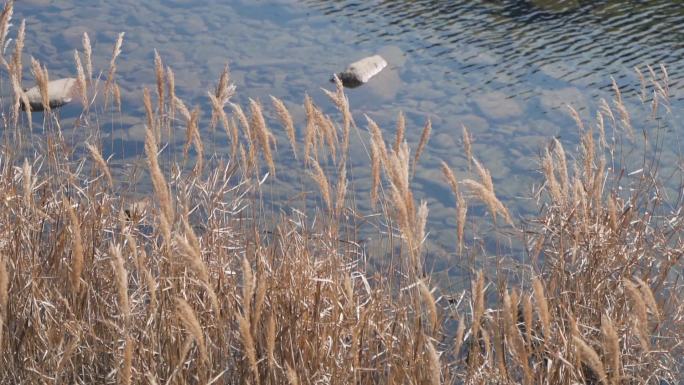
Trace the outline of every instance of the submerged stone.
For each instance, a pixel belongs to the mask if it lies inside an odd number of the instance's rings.
[[[385,68],[387,64],[386,60],[379,55],[374,55],[369,57],[364,58],[349,65],[346,70],[337,74],[338,77],[342,82],[345,87],[352,88],[357,87],[367,82]]]

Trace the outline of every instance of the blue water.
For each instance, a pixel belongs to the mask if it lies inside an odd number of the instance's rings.
[[[205,95],[213,85],[226,62],[230,64],[232,78],[238,88],[237,101],[245,102],[249,96],[267,102],[270,94],[286,100],[302,130],[302,98],[308,92],[320,106],[334,112],[319,88],[330,87],[329,76],[353,61],[378,52],[388,60],[390,66],[367,84],[348,92],[357,122],[364,123],[363,113],[376,119],[390,139],[394,133],[395,116],[401,110],[407,114],[409,142],[416,143],[426,117],[433,120],[433,135],[414,179],[416,196],[428,200],[430,207],[430,239],[434,241],[433,254],[440,257],[453,253],[454,203],[437,167],[442,159],[452,166],[460,178],[468,175],[461,144],[461,124],[468,126],[474,139],[474,153],[491,172],[499,195],[519,217],[533,212],[530,196],[541,180],[536,162],[539,152],[556,136],[571,154],[578,144],[578,131],[564,104],[572,104],[589,123],[600,97],[611,101],[611,76],[615,78],[633,109],[635,125],[650,112],[638,99],[639,82],[633,66],[668,64],[673,115],[660,121],[668,152],[663,159],[675,165],[678,161],[684,65],[684,9],[678,2],[662,1],[329,1],[306,0],[256,1],[182,0],[167,1],[63,1],[29,0],[16,3],[15,20],[27,19],[27,42],[25,52],[47,65],[53,77],[74,75],[73,50],[80,49],[81,33],[88,32],[94,45],[95,67],[105,70],[118,32],[127,32],[117,69],[124,102],[123,114],[105,115],[100,122],[106,149],[116,159],[133,159],[142,149],[144,113],[141,101],[143,85],[154,89],[154,48],[175,72],[178,94],[189,105],[203,105],[207,122],[209,110]],[[352,148],[359,190],[365,195],[368,163],[362,147]],[[285,166],[279,176],[279,188],[284,196],[298,192],[300,182]],[[277,130],[280,163],[293,163],[284,134]],[[471,210],[472,215],[485,215],[484,209],[475,205]],[[651,133],[658,124],[650,122],[643,128]],[[25,83],[33,82],[26,71]],[[219,149],[226,148],[222,143],[213,143]],[[220,138],[205,134],[205,140]]]

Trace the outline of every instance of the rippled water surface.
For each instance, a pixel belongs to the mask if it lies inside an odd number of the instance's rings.
[[[433,135],[415,178],[417,195],[430,203],[430,230],[437,256],[453,252],[454,203],[439,173],[439,160],[444,160],[463,176],[467,169],[461,146],[461,123],[471,128],[475,153],[491,171],[499,194],[519,216],[529,212],[532,188],[541,180],[535,163],[537,154],[555,135],[571,153],[577,144],[578,131],[563,105],[572,104],[587,121],[595,114],[598,98],[611,99],[611,75],[624,90],[626,99],[634,109],[634,122],[643,121],[649,112],[638,99],[639,81],[632,67],[663,63],[668,65],[673,116],[660,121],[659,138],[665,139],[667,151],[662,160],[674,165],[679,148],[682,79],[684,75],[684,7],[673,1],[350,1],[220,1],[216,0],[80,1],[59,1],[28,0],[17,2],[15,18],[27,18],[27,53],[47,64],[53,77],[73,75],[73,49],[80,49],[81,34],[87,30],[95,46],[96,64],[105,69],[118,31],[127,32],[118,70],[124,99],[124,115],[103,120],[109,151],[119,158],[132,158],[142,149],[143,129],[142,86],[154,86],[153,49],[175,70],[179,95],[190,103],[204,106],[206,120],[208,108],[205,96],[226,62],[230,63],[240,102],[250,97],[268,101],[268,94],[284,98],[301,124],[303,95],[308,92],[318,104],[333,112],[319,88],[329,86],[329,74],[366,55],[381,53],[390,66],[365,86],[348,91],[357,122],[364,122],[363,113],[375,118],[391,137],[398,110],[405,111],[409,125],[408,139],[415,144],[427,116],[433,120]],[[286,196],[300,190],[300,181],[285,168],[279,174],[278,192]],[[369,175],[364,148],[358,143],[353,150],[355,177],[362,181]],[[284,135],[278,133],[281,162],[291,162]],[[642,128],[652,133],[658,124],[652,121]],[[472,207],[472,214],[483,213],[482,208]]]

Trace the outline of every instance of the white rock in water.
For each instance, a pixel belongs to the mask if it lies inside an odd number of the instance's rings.
[[[72,101],[77,91],[77,80],[74,78],[63,78],[48,82],[48,92],[49,108],[58,108]],[[27,97],[32,111],[42,111],[45,109],[43,103],[41,93],[39,88],[37,85],[24,91]],[[22,101],[22,110],[26,109]]]
[[[357,87],[369,81],[374,76],[387,66],[386,60],[379,55],[375,55],[364,58],[349,65],[346,70],[336,75],[342,82],[344,86],[352,88]]]

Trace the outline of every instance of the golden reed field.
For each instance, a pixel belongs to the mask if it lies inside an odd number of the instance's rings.
[[[353,115],[339,80],[323,106],[304,98],[305,121],[296,123],[282,100],[251,101],[243,106],[233,103],[235,92],[227,66],[207,96],[211,111],[188,107],[175,93],[173,70],[155,55],[156,84],[144,85],[145,126],[144,169],[139,171],[152,187],[132,198],[130,181],[112,170],[113,159],[103,158],[100,126],[121,108],[116,66],[125,35],[116,40],[108,69],[93,69],[89,36],[83,35],[83,48],[75,52],[73,101],[83,107],[74,127],[86,140],[72,141],[64,133],[57,109],[50,109],[49,72],[44,62],[22,63],[26,23],[18,22],[10,28],[12,1],[0,17],[2,83],[10,92],[3,99],[3,144],[0,162],[0,383],[5,384],[532,384],[677,384],[682,382],[684,325],[682,185],[668,186],[681,180],[683,163],[666,165],[676,171],[662,175],[658,143],[643,124],[634,122],[615,82],[613,99],[599,102],[596,116],[585,117],[572,110],[582,142],[571,149],[554,138],[534,163],[541,172],[535,218],[514,218],[499,198],[486,164],[474,155],[467,127],[462,129],[462,153],[469,166],[462,170],[443,163],[442,174],[453,193],[453,250],[459,262],[469,266],[469,284],[454,293],[443,288],[425,269],[428,205],[413,198],[412,177],[431,134],[428,120],[419,143],[406,143],[404,117],[399,113],[396,127],[379,127],[372,119]],[[277,151],[293,154],[289,161],[302,170],[302,193],[309,193],[307,209],[270,211],[266,188],[277,188]],[[523,261],[480,264],[478,258],[497,258],[470,229],[469,205],[487,208],[478,222],[490,222],[492,231],[502,230],[525,251]],[[670,110],[666,67],[645,68],[641,76],[645,105],[654,119]],[[348,158],[351,134],[363,136],[372,180],[356,181]],[[224,129],[230,152],[213,154],[206,148],[202,133]],[[369,217],[386,227],[375,229],[383,247],[365,248],[359,225]],[[46,111],[22,111],[31,104],[21,82],[26,78],[38,85],[39,103]],[[638,164],[628,164],[622,148],[645,143]],[[169,142],[185,137],[184,155],[169,156]],[[359,212],[359,200],[371,200],[373,213]],[[355,183],[370,184],[370,194],[355,192]],[[44,132],[31,140],[31,129]]]

